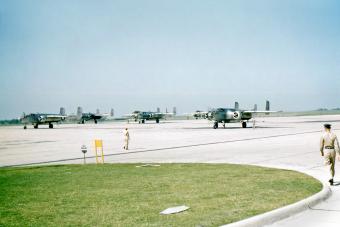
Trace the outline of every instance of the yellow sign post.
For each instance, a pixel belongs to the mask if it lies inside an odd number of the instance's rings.
[[[95,149],[96,161],[97,165],[99,163],[104,164],[104,160],[103,145],[103,141],[101,140],[95,140]],[[100,159],[101,157],[101,161]]]

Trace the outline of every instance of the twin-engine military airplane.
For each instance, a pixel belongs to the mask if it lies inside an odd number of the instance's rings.
[[[247,123],[250,119],[254,118],[254,115],[261,113],[269,114],[270,113],[277,112],[275,111],[270,111],[270,102],[266,100],[266,109],[263,111],[258,111],[257,109],[257,105],[255,105],[253,110],[241,110],[240,111],[238,102],[235,102],[235,107],[233,108],[222,108],[212,109],[211,111],[205,112],[199,111],[198,113],[197,111],[193,114],[194,118],[196,116],[204,116],[200,118],[202,118],[214,121],[213,129],[217,129],[219,125],[217,124],[222,123],[223,123],[223,127],[225,128],[225,124],[228,123],[234,123],[239,122],[241,123],[243,128],[247,128]],[[195,115],[195,114],[199,114],[200,115]]]
[[[20,120],[24,125],[24,129],[27,129],[27,124],[32,124],[35,129],[39,128],[38,127],[38,125],[48,124],[49,126],[49,128],[53,128],[53,123],[57,123],[62,121],[66,119],[67,116],[64,114],[64,110],[62,107],[59,114],[54,114],[36,113],[32,113],[27,115],[24,113]]]
[[[103,115],[100,115],[92,113],[83,113],[80,118],[79,123],[84,124],[85,124],[86,120],[87,121],[93,120],[96,125],[99,122],[97,121],[103,118]]]
[[[93,120],[96,125],[100,119],[104,118],[104,116],[103,114],[99,114],[99,112],[98,110],[96,114],[92,113],[88,112],[90,113],[84,113],[82,112],[82,108],[80,107],[78,107],[77,112],[77,119],[78,123],[85,124],[86,120],[87,121]]]
[[[155,120],[157,124],[158,123],[159,123],[161,119],[165,119],[167,116],[171,116],[175,114],[173,113],[166,113],[156,112],[146,111],[148,112],[140,111],[135,111],[131,114],[124,115],[130,119],[134,120],[135,122],[139,121],[138,122],[143,124],[148,120]]]

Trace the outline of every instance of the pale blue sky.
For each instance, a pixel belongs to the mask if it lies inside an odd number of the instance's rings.
[[[23,112],[58,112],[60,106],[66,107],[67,113],[75,112],[78,104],[86,111],[94,111],[98,108],[107,113],[112,106],[119,116],[135,109],[154,110],[159,106],[162,110],[176,106],[179,112],[191,112],[197,109],[205,110],[209,107],[222,107],[233,106],[234,101],[239,100],[241,108],[251,108],[255,102],[262,108],[266,99],[272,100],[272,108],[279,110],[307,110],[322,107],[340,107],[340,1],[323,0],[317,1],[280,1],[270,0],[264,1],[193,0],[189,1],[177,0],[94,1],[0,0],[0,119],[18,117]]]

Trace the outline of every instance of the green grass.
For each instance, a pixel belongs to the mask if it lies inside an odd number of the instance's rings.
[[[136,168],[134,164],[107,164],[103,165],[68,165],[22,168],[0,168],[0,226],[127,226],[216,226],[232,222],[271,210],[295,202],[311,195],[321,190],[322,186],[319,182],[308,176],[296,172],[250,166],[223,164],[163,164],[159,167],[150,167]],[[178,205],[186,205],[191,207],[188,211],[174,215],[160,216],[159,212],[169,207]]]

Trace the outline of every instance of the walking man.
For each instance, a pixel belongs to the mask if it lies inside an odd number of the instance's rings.
[[[124,135],[124,143],[125,141],[124,149],[127,150],[128,150],[129,143],[130,137],[129,133],[128,128],[126,128],[123,133]]]
[[[335,166],[336,152],[340,155],[339,143],[336,134],[331,131],[331,125],[329,124],[324,124],[325,133],[322,136],[320,142],[320,151],[322,156],[324,156],[325,160],[325,164],[330,166],[330,170],[331,178],[329,181],[330,185],[333,185],[334,181],[335,170]]]

